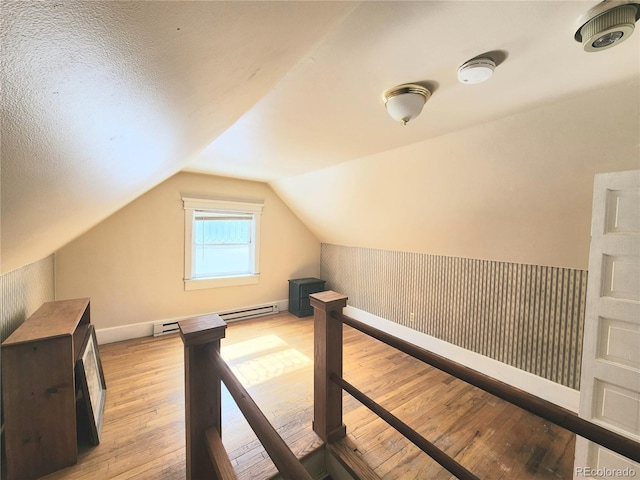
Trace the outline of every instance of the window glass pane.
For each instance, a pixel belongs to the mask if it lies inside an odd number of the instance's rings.
[[[201,245],[196,245],[195,266],[194,277],[201,277],[220,276],[238,274],[247,274],[251,273],[250,258],[250,245],[227,245],[223,246]]]
[[[195,228],[193,241],[194,261],[192,277],[197,278],[248,274],[252,273],[253,266],[251,261],[253,245],[251,236],[253,217],[245,214],[236,215],[214,212],[197,212],[195,219]]]
[[[243,219],[239,220],[223,219],[211,219],[196,220],[196,243],[205,244],[228,244],[249,243],[251,240],[250,236],[251,230],[251,220]]]

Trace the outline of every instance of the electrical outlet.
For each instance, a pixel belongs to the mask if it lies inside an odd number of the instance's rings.
[[[409,316],[409,322],[411,325],[415,324],[415,315],[412,311]]]

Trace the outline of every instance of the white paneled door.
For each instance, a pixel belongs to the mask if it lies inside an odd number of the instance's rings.
[[[580,389],[580,417],[633,439],[640,440],[640,170],[596,175],[595,179],[585,323]],[[577,436],[573,479],[590,478],[640,478],[640,465]]]

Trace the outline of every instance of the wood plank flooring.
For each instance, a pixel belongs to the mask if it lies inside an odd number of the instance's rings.
[[[446,451],[481,478],[494,479],[543,479],[572,478],[574,435],[396,351],[345,326],[345,378]],[[181,480],[185,479],[183,348],[178,335],[139,339],[101,346],[100,350],[107,386],[107,397],[101,443],[98,447],[80,443],[78,464],[45,477],[49,480],[66,479],[154,479]],[[230,324],[222,344],[222,354],[257,403],[299,458],[322,444],[312,430],[313,318],[300,319],[285,313],[279,315]],[[344,394],[344,420],[353,449],[382,479],[448,479],[452,476],[356,401]],[[253,480],[267,479],[276,472],[274,467],[227,392],[223,390],[223,441],[240,479]]]

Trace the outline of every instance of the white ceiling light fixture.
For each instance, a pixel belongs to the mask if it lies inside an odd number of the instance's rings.
[[[473,59],[466,62],[458,68],[457,75],[459,82],[466,84],[477,84],[486,81],[492,77],[496,66],[495,62],[489,58],[476,58],[478,59]]]
[[[635,23],[640,17],[640,4],[635,1],[605,1],[590,10],[578,20],[578,27],[574,35],[575,40],[582,43],[584,50],[588,52],[596,52],[605,50],[621,43],[631,36],[635,27]]]
[[[403,84],[386,91],[383,96],[386,108],[389,114],[394,120],[402,122],[404,126],[411,120],[420,114],[424,105],[431,95],[431,92],[425,87],[415,84]]]

